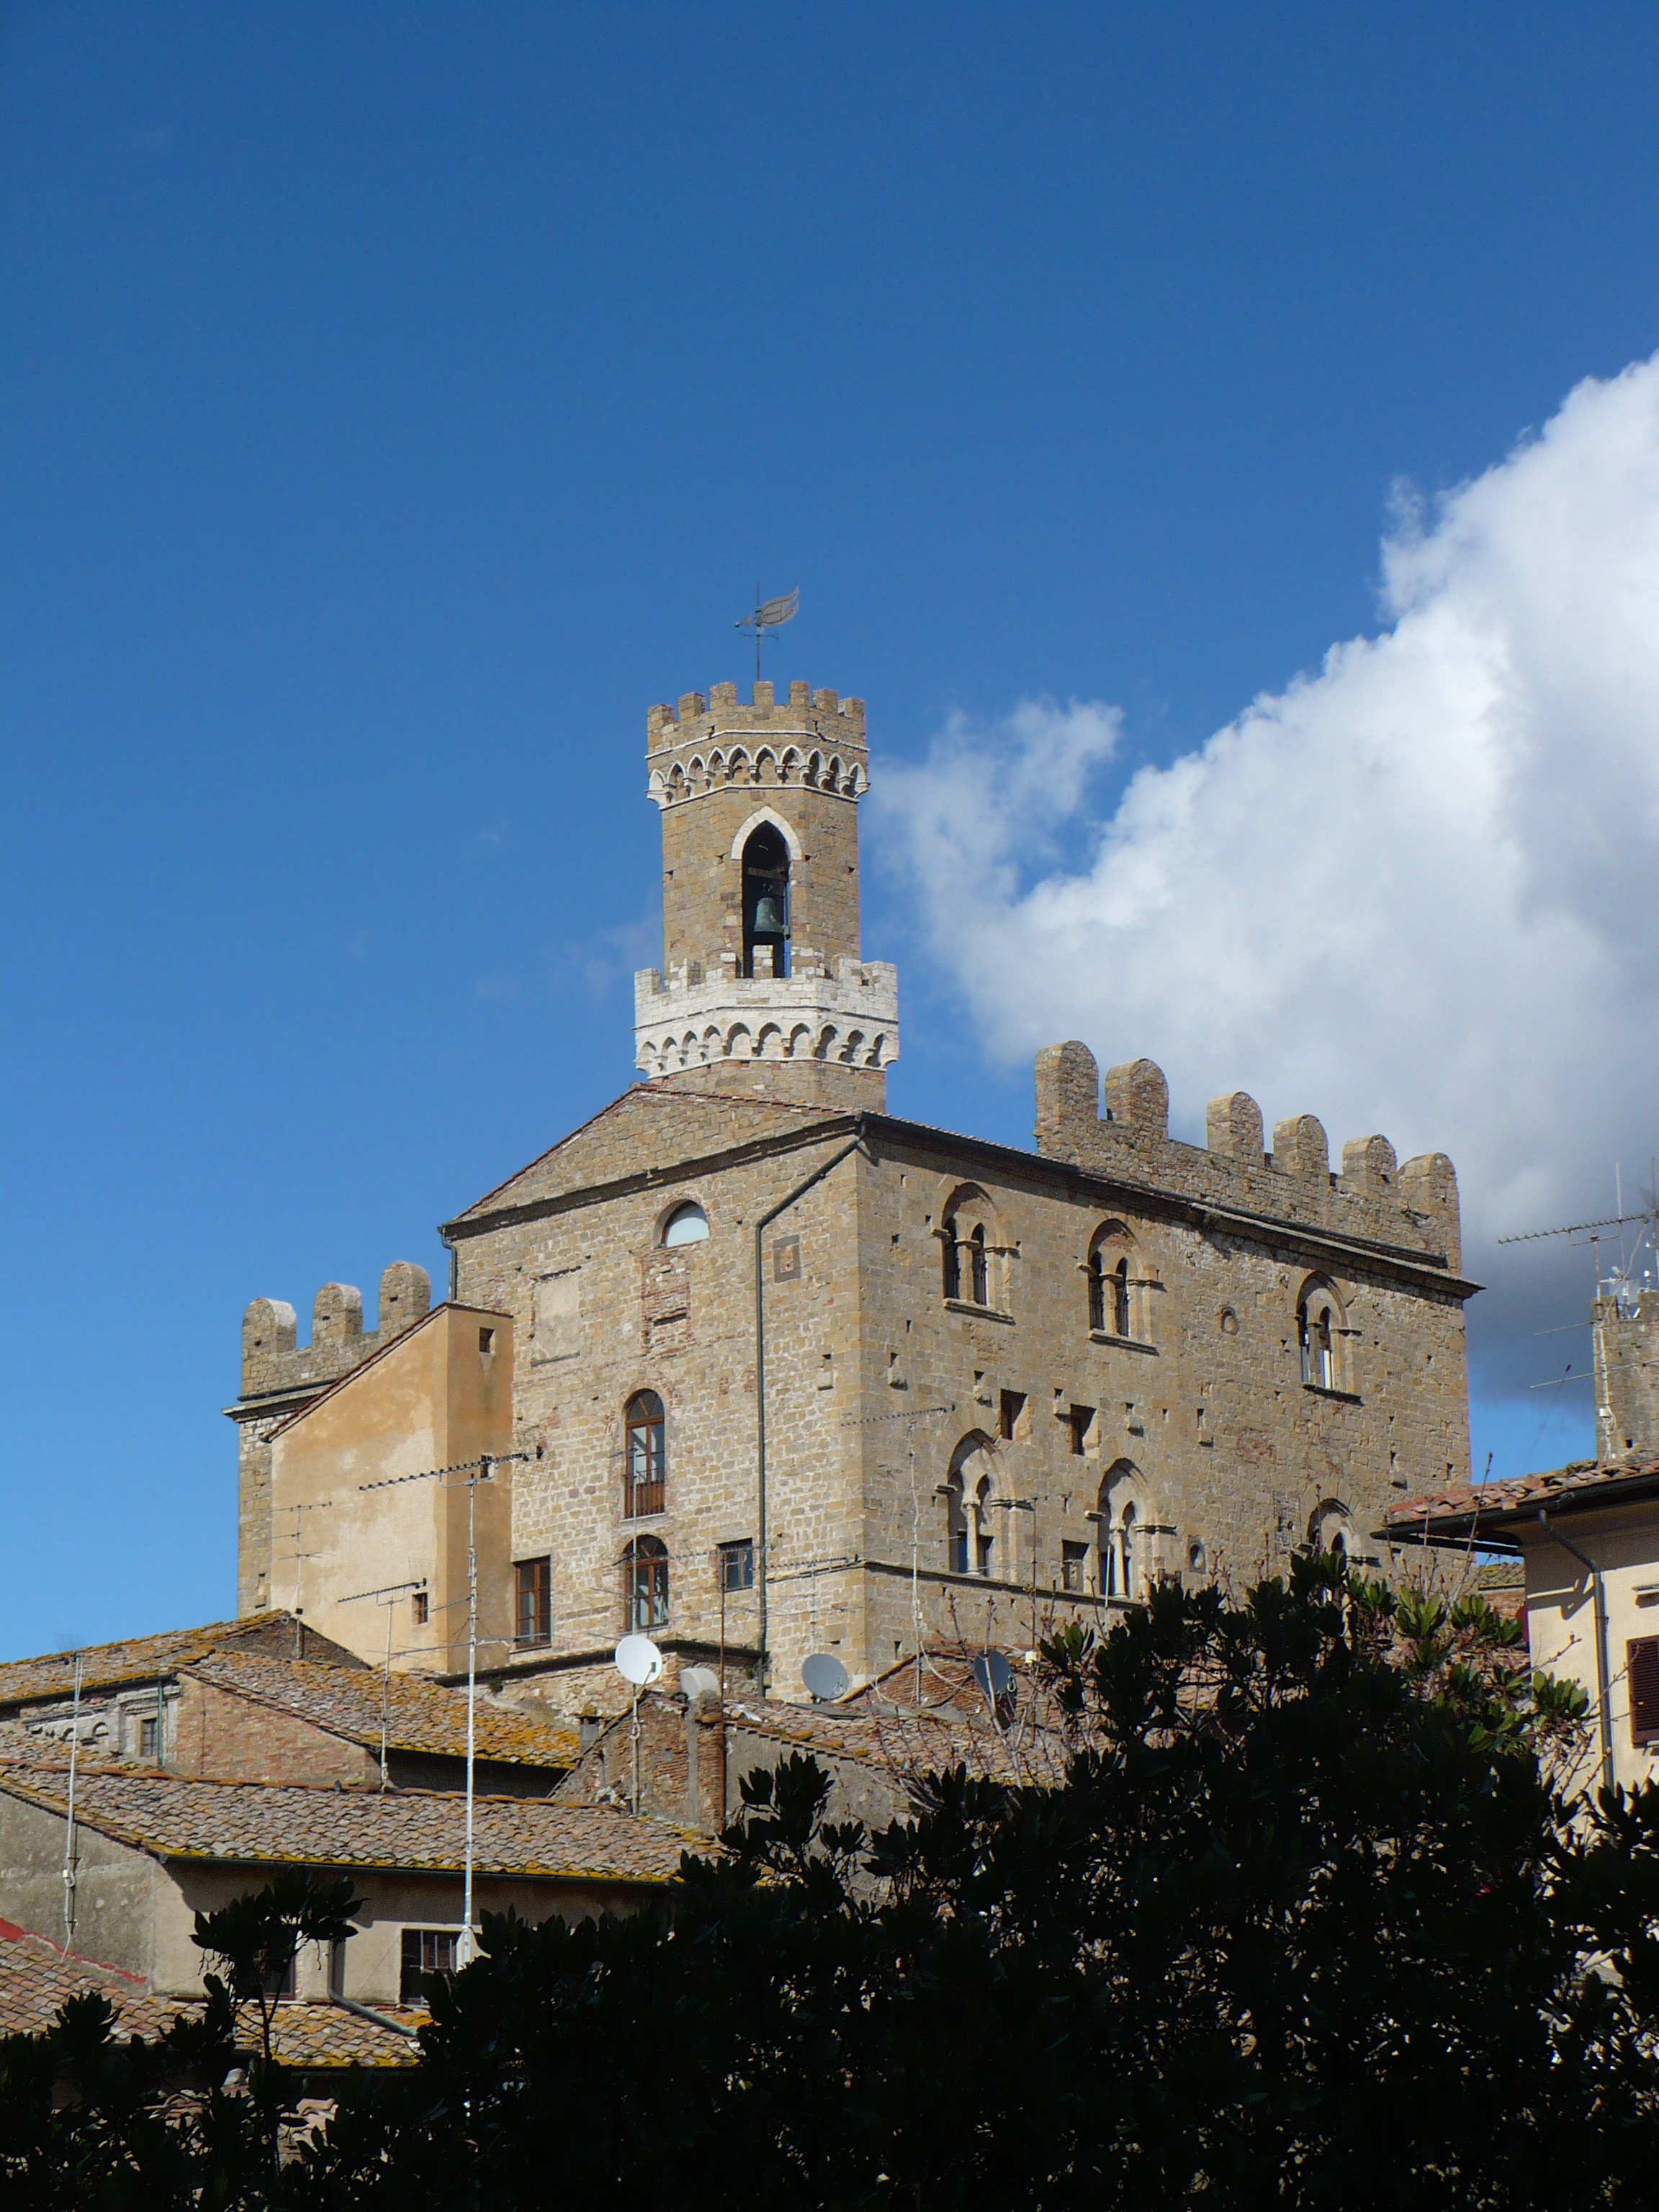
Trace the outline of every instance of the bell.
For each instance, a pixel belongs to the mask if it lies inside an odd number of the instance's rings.
[[[769,890],[763,892],[757,900],[754,912],[753,932],[757,936],[770,934],[780,935],[784,933],[785,926],[783,897],[776,890]]]

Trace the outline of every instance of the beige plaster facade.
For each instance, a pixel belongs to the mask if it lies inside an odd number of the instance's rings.
[[[281,1595],[307,1626],[376,1665],[385,1659],[389,1638],[392,1666],[445,1672],[465,1668],[468,1631],[468,1530],[471,1500],[478,1569],[480,1650],[497,1660],[511,1647],[510,1478],[505,1468],[470,1491],[467,1474],[437,1475],[509,1450],[513,1424],[513,1318],[505,1313],[453,1302],[434,1309],[275,1430],[269,1443],[274,1555],[268,1573],[283,1583]],[[398,1592],[384,1607],[374,1594]]]

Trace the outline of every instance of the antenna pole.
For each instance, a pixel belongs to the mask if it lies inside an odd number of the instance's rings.
[[[75,1932],[76,1880],[75,1811],[82,1658],[78,1650],[74,1656],[70,1750],[65,1839],[65,1853],[63,1874],[65,1950],[72,1953]]]
[[[640,1806],[640,1728],[638,1717],[640,1686],[636,1682],[633,1686],[631,1729],[632,1768],[632,1809],[636,1817]]]
[[[459,1948],[461,1966],[470,1964],[473,1957],[473,1893],[477,1601],[477,1563],[475,1534],[476,1495],[478,1481],[489,1480],[491,1461],[486,1454],[468,1484],[468,1675],[464,1896],[464,1924]]]

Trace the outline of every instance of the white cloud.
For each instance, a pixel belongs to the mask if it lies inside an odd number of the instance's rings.
[[[1523,1319],[1522,1278],[1489,1244],[1504,1231],[1607,1211],[1613,1162],[1645,1172],[1659,1121],[1654,1107],[1659,977],[1659,359],[1578,386],[1540,435],[1427,510],[1402,500],[1383,549],[1384,630],[1332,647],[1319,672],[1259,700],[1193,755],[1133,774],[1108,819],[1090,815],[1090,783],[1120,744],[1117,710],[1097,703],[1029,702],[994,729],[954,720],[919,765],[887,762],[872,797],[920,890],[923,933],[998,1054],[1015,1059],[1065,1035],[1085,1036],[1103,1062],[1148,1054],[1170,1074],[1176,1124],[1196,1132],[1208,1095],[1243,1085],[1267,1113],[1317,1112],[1334,1141],[1381,1128],[1401,1152],[1449,1151],[1460,1170],[1468,1250],[1501,1293],[1481,1303]],[[1582,1312],[1588,1264],[1563,1254],[1548,1269],[1553,1291]]]

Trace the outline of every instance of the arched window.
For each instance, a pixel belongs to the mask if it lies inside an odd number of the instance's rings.
[[[706,1240],[709,1233],[707,1216],[701,1206],[694,1202],[687,1202],[675,1208],[669,1215],[663,1229],[661,1242],[664,1248],[673,1248]]]
[[[1340,1501],[1328,1500],[1322,1501],[1310,1517],[1308,1530],[1309,1546],[1315,1553],[1335,1554],[1347,1565],[1351,1558],[1350,1517],[1347,1510]]]
[[[629,1541],[623,1554],[624,1603],[627,1625],[630,1632],[648,1632],[666,1625],[669,1616],[668,1556],[665,1546],[656,1536],[644,1535]]]
[[[663,1403],[654,1392],[646,1391],[635,1395],[629,1402],[626,1411],[623,1518],[635,1519],[665,1510],[665,1429]]]
[[[775,825],[763,822],[744,844],[742,865],[742,885],[744,976],[787,975],[789,933],[789,855],[786,842]]]
[[[994,1577],[997,1566],[994,1497],[996,1487],[990,1438],[975,1431],[963,1439],[953,1454],[949,1475],[942,1492],[945,1507],[945,1557],[948,1571]]]
[[[1136,1469],[1127,1462],[1119,1462],[1109,1471],[1102,1483],[1096,1517],[1100,1559],[1100,1590],[1107,1598],[1137,1599],[1144,1598],[1150,1578],[1149,1531],[1146,1525]]]
[[[1321,1278],[1311,1278],[1304,1288],[1297,1303],[1297,1324],[1302,1382],[1311,1387],[1329,1391],[1351,1389],[1346,1370],[1346,1332],[1344,1316],[1333,1288]]]
[[[1148,1334],[1144,1311],[1137,1311],[1145,1293],[1139,1265],[1132,1267],[1133,1240],[1126,1224],[1120,1221],[1103,1224],[1091,1240],[1085,1268],[1088,1293],[1089,1328],[1096,1334],[1132,1340],[1145,1340]]]
[[[943,1294],[946,1298],[999,1310],[1007,1303],[1008,1250],[999,1227],[995,1211],[983,1190],[968,1184],[954,1191],[941,1211],[939,1235],[941,1245]]]

